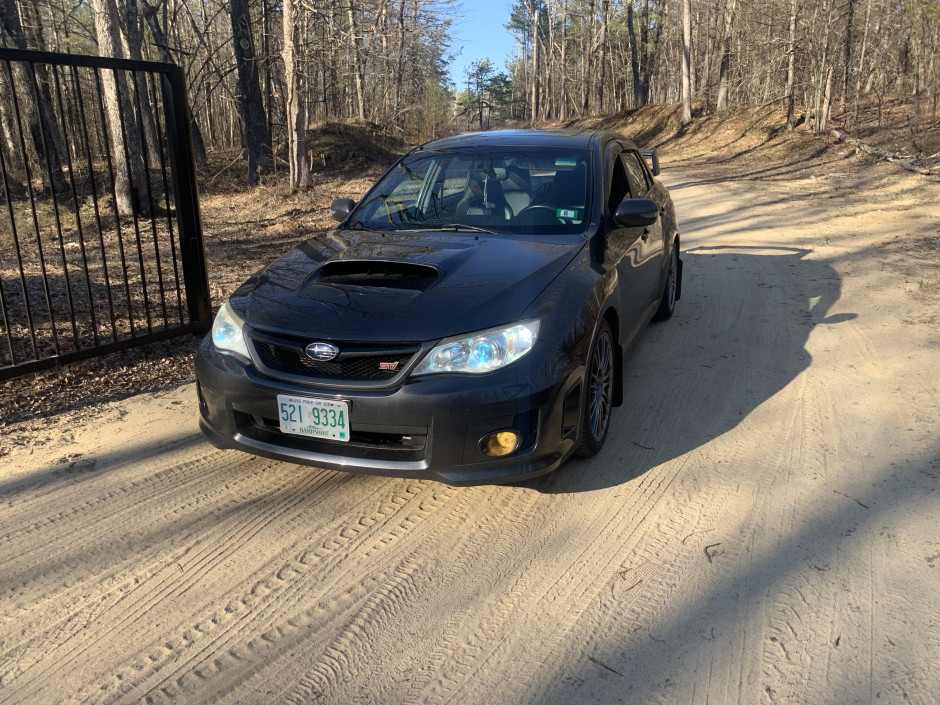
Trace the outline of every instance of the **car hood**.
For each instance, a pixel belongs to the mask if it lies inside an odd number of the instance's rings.
[[[586,244],[582,237],[568,236],[547,241],[519,237],[428,232],[414,233],[386,233],[366,231],[334,230],[299,246],[250,279],[231,297],[234,310],[252,327],[266,331],[340,340],[427,341],[514,322]]]

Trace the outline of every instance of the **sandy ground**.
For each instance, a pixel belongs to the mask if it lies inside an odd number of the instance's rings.
[[[14,451],[0,462],[0,703],[477,703],[491,705],[598,703],[814,703],[936,703],[940,687],[940,219],[940,185],[886,166],[841,174],[802,172],[788,180],[724,182],[690,170],[667,175],[683,224],[685,287],[673,321],[651,325],[626,359],[625,396],[603,453],[523,486],[465,488],[313,470],[213,449],[198,435],[193,385],[115,403],[90,424],[61,427],[57,441]]]

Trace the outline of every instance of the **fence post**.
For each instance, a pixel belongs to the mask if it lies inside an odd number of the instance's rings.
[[[211,309],[201,219],[197,194],[196,171],[192,147],[191,118],[183,70],[178,66],[170,66],[168,73],[161,73],[161,83],[164,99],[166,133],[173,177],[173,188],[187,302],[190,323],[198,324],[200,331],[207,331],[211,325]]]

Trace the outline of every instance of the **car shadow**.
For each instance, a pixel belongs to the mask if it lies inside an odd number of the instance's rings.
[[[810,366],[812,359],[805,345],[816,325],[834,325],[856,318],[852,313],[828,314],[841,295],[841,279],[829,263],[814,257],[809,250],[793,248],[727,246],[697,248],[683,252],[684,276],[682,297],[671,320],[647,326],[624,356],[624,405],[615,409],[605,447],[596,457],[586,460],[571,459],[552,474],[526,482],[525,486],[547,493],[574,493],[614,487],[641,476],[650,469],[680,457],[738,426],[749,414],[788,385]]]

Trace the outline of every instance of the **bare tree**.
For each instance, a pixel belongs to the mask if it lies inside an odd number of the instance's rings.
[[[791,0],[790,5],[787,53],[787,71],[785,97],[787,109],[786,126],[789,131],[795,127],[795,96],[794,92],[795,82],[797,18],[798,14],[799,0]]]
[[[540,9],[539,0],[530,0],[531,26],[532,48],[531,91],[531,119],[533,122],[537,119],[538,113],[540,93],[539,78],[539,23]]]
[[[684,126],[692,121],[692,111],[691,107],[692,99],[691,74],[691,43],[692,39],[691,22],[691,0],[683,0],[682,5],[682,62],[681,66],[682,76],[682,114],[681,121]]]
[[[601,0],[599,27],[595,51],[597,58],[595,64],[593,111],[600,114],[603,110],[604,87],[608,42],[608,20],[610,0]]]
[[[139,7],[145,22],[151,33],[154,45],[159,51],[159,59],[166,63],[175,63],[170,50],[169,41],[158,19],[158,6],[149,4],[148,0],[139,0]],[[205,164],[208,160],[206,152],[205,143],[199,123],[193,115],[191,121],[191,130],[195,159],[198,164]]]
[[[35,151],[36,169],[42,177],[45,187],[61,193],[67,186],[63,170],[62,142],[55,116],[52,101],[48,91],[48,80],[41,81],[34,64],[14,61],[11,74],[6,77],[11,93],[15,89],[21,115],[25,118],[30,147]],[[14,0],[0,0],[0,25],[3,35],[18,49],[29,49],[19,10]],[[18,131],[13,126],[13,106],[6,106],[4,132],[12,136]]]
[[[248,0],[230,0],[230,14],[232,27],[234,56],[238,70],[239,84],[239,111],[242,119],[243,137],[248,157],[248,182],[252,187],[258,183],[260,174],[270,169],[273,164],[271,137],[261,91],[259,68],[256,56]]]
[[[718,94],[716,108],[720,111],[726,108],[728,104],[729,80],[731,57],[731,49],[733,26],[736,0],[726,0],[721,47],[721,59],[719,69]]]
[[[359,119],[365,119],[364,86],[364,74],[362,64],[362,55],[359,40],[360,29],[353,4],[350,0],[347,9],[347,13],[349,25],[349,43],[352,51],[353,67],[353,73],[355,84],[356,105]],[[285,18],[285,47],[288,42],[287,22]],[[286,5],[289,0],[284,0]]]
[[[99,73],[102,86],[115,181],[116,207],[121,214],[128,215],[136,213],[144,215],[149,213],[148,189],[142,156],[141,141],[129,88],[124,71],[102,69]],[[93,0],[96,32],[100,54],[105,57],[122,58],[122,39],[118,9],[115,0]]]
[[[310,172],[307,158],[306,135],[307,126],[299,53],[301,47],[299,13],[300,5],[298,0],[284,0],[283,9],[283,33],[284,37],[282,55],[285,70],[287,131],[288,148],[289,182],[292,190],[302,190],[310,187]]]

